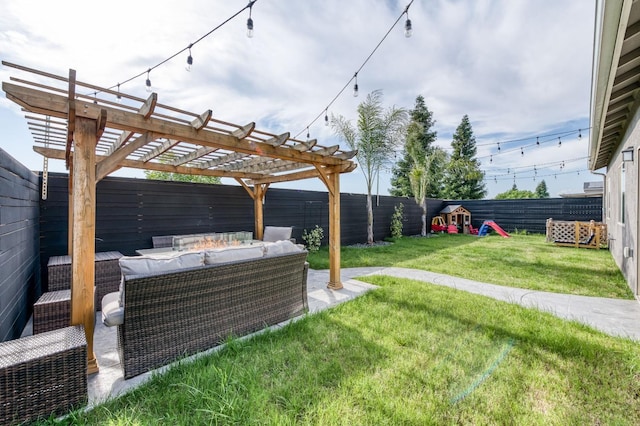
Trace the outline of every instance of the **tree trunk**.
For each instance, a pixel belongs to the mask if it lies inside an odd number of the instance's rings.
[[[422,230],[421,234],[423,237],[427,235],[427,225],[426,221],[427,217],[427,206],[426,197],[421,204],[422,210],[422,217],[421,215],[422,222]]]
[[[371,192],[368,192],[367,197],[367,244],[374,244],[373,224],[373,220],[372,199]]]

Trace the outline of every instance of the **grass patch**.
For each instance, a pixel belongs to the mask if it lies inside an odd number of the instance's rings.
[[[173,368],[134,391],[85,413],[75,413],[69,422],[77,424],[121,425],[166,424],[327,424],[344,425],[377,424],[630,424],[640,424],[640,350],[636,342],[604,334],[577,323],[564,321],[546,313],[447,288],[413,281],[374,275],[365,279],[382,287],[355,300],[246,341],[232,341],[218,353]]]
[[[480,238],[468,235],[457,235],[439,234],[428,238],[415,238],[405,237],[397,240],[391,245],[367,248],[357,248],[341,247],[341,264],[343,268],[367,266],[391,266],[421,269],[500,285],[544,291],[588,296],[633,299],[633,295],[608,250],[590,250],[556,246],[546,242],[543,235],[514,235],[510,238],[492,236]],[[323,247],[320,251],[309,255],[310,266],[315,269],[328,269],[328,248]]]

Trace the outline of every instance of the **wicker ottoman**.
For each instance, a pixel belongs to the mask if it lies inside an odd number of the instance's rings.
[[[97,309],[100,310],[100,302],[107,293],[118,291],[121,278],[121,273],[118,261],[123,255],[117,251],[110,251],[108,252],[100,252],[95,254],[95,278]],[[53,291],[70,289],[72,270],[70,256],[67,255],[63,256],[52,256],[48,262],[48,291]]]
[[[65,414],[76,407],[86,404],[87,398],[87,352],[84,328],[80,325],[0,343],[0,424],[5,425],[21,424],[43,418]]]
[[[47,292],[42,295],[34,305],[33,316],[33,334],[36,334],[52,330],[68,327],[70,324],[71,294],[71,290],[61,290],[57,291]]]

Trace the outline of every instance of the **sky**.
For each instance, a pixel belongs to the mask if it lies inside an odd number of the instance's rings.
[[[199,113],[212,108],[214,118],[240,124],[256,121],[256,128],[278,134],[288,131],[303,140],[307,133],[325,147],[341,141],[324,122],[324,114],[342,115],[356,123],[358,106],[372,90],[383,90],[383,105],[412,109],[417,95],[422,95],[436,122],[437,145],[450,149],[451,139],[464,114],[470,116],[489,199],[517,184],[518,189],[531,190],[544,178],[551,196],[582,192],[584,182],[601,181],[601,177],[588,172],[587,157],[595,2],[582,0],[414,0],[408,11],[414,32],[410,38],[404,36],[404,15],[358,73],[359,97],[352,96],[352,83],[330,106],[331,101],[350,80],[411,1],[379,0],[257,0],[253,6],[254,37],[246,37],[247,9],[192,47],[193,67],[189,73],[185,69],[188,53],[184,52],[151,72],[150,79],[160,103]],[[62,76],[75,68],[78,80],[107,88],[145,71],[188,46],[246,6],[248,0],[145,0],[98,3],[75,0],[56,2],[48,0],[3,0],[0,4],[0,59]],[[32,170],[42,171],[43,158],[32,151],[33,141],[18,105],[0,96],[0,148]],[[365,179],[360,169],[341,177],[342,193],[366,193]],[[326,191],[319,178],[271,186]],[[144,76],[120,86],[123,92],[146,98]],[[390,170],[382,171],[376,191],[385,196],[390,188]],[[143,172],[124,168],[113,175],[144,178]],[[7,81],[17,71],[0,65],[0,80]],[[64,172],[64,161],[50,160],[49,171]],[[223,178],[223,183],[236,184],[233,180]]]

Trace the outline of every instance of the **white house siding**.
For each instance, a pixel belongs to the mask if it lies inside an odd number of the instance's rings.
[[[638,157],[640,144],[640,111],[636,110],[620,146],[607,167],[606,193],[610,198],[605,202],[609,209],[606,213],[606,219],[610,240],[609,245],[611,254],[625,277],[630,288],[637,296],[640,292],[637,281],[638,273],[638,233],[639,221],[638,217],[639,189],[638,185],[639,177]],[[622,151],[631,148],[635,149],[634,161],[625,163],[625,174],[624,181],[625,193],[624,224],[621,219],[621,193]],[[629,256],[625,256],[625,246],[630,251]]]

